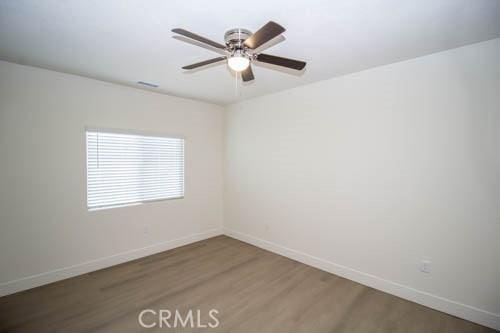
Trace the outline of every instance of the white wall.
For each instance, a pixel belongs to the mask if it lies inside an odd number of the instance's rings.
[[[489,41],[324,81],[235,104],[229,107],[226,123],[226,208],[225,225],[229,234],[402,296],[500,329],[500,101],[500,39]],[[420,259],[432,259],[432,274],[418,272]]]
[[[0,295],[115,264],[220,233],[224,215],[226,233],[361,282],[471,320],[500,329],[500,148],[500,39],[482,43],[366,71],[235,104],[228,108],[224,147],[224,108],[0,61]],[[90,212],[86,210],[84,126],[119,128],[169,134],[183,134],[186,138],[186,199]],[[432,259],[432,274],[419,273],[417,266],[421,259]],[[224,149],[226,149],[226,180],[223,176]],[[225,201],[222,192],[226,181]]]
[[[0,62],[0,295],[125,261],[220,233],[223,221],[223,143],[224,109],[218,106],[158,94],[50,71]],[[186,140],[185,198],[142,205],[89,212],[86,208],[85,126],[138,130],[147,132],[184,135]],[[147,225],[149,233],[143,233]]]

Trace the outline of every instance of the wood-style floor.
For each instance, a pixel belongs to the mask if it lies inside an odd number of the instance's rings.
[[[220,236],[120,265],[0,298],[0,331],[15,332],[78,332],[82,331],[123,332],[141,331],[137,315],[144,309],[178,311],[181,316],[186,316],[189,309],[200,310],[201,324],[216,323],[207,315],[210,309],[218,309],[219,328],[204,329],[210,332],[351,332],[454,332],[493,332],[486,328],[390,295],[277,255],[225,236]],[[157,327],[143,331],[183,332],[204,330],[190,328],[178,329]],[[150,313],[143,318],[147,325],[152,323],[155,317]]]

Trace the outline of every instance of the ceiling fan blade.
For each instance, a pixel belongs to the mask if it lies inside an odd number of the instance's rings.
[[[270,21],[261,28],[251,36],[245,40],[244,45],[250,49],[254,49],[267,42],[284,32],[286,30],[282,26],[272,21]]]
[[[226,57],[219,57],[215,58],[207,60],[193,64],[182,67],[182,69],[186,69],[189,70],[204,66],[210,64],[226,60]]]
[[[262,54],[258,54],[256,59],[257,61],[271,64],[289,68],[296,70],[301,70],[306,66],[306,62],[296,60],[292,59],[275,56],[261,53]]]
[[[193,33],[183,29],[177,28],[172,30],[172,32],[179,34],[192,39],[219,49],[226,49],[226,46],[213,41],[206,38]]]
[[[279,35],[273,39],[261,45],[257,48],[252,50],[248,50],[251,51],[248,53],[257,54],[261,53],[269,48],[273,47],[278,44],[286,40],[284,36],[283,35]]]
[[[245,70],[241,72],[242,79],[245,83],[246,82],[254,80],[254,77],[253,72],[250,64]]]

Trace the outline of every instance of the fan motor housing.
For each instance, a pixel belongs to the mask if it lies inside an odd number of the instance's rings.
[[[244,41],[252,35],[252,32],[246,29],[236,28],[227,31],[224,36],[225,44],[232,48],[241,48]]]

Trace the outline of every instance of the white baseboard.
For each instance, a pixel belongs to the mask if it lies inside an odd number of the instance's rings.
[[[171,240],[132,250],[105,257],[58,269],[1,283],[0,284],[0,297],[14,293],[61,280],[105,268],[168,250],[198,241],[217,236],[222,234],[222,228],[215,228],[200,233],[192,234],[188,236]]]
[[[94,271],[157,253],[223,234],[300,262],[385,292],[464,319],[495,329],[500,331],[500,315],[425,292],[335,263],[319,258],[246,234],[226,228],[223,230],[216,228],[184,237],[155,244],[146,247],[140,248],[70,266],[6,282],[0,284],[0,297],[10,294]]]
[[[325,271],[382,291],[440,311],[498,330],[500,330],[500,315],[438,296],[403,285],[363,272],[341,265],[298,251],[246,234],[230,229],[224,228],[224,234],[228,236],[278,254]]]

